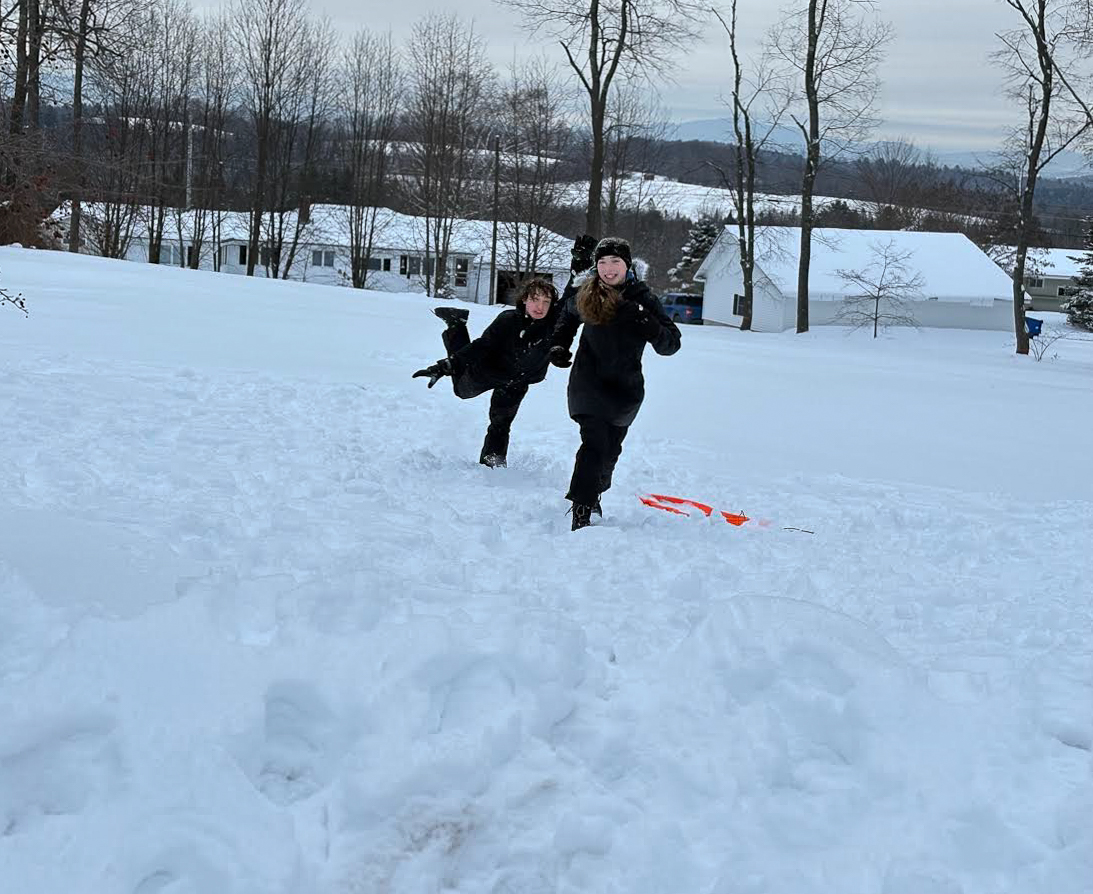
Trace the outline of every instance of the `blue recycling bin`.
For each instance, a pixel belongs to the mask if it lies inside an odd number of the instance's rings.
[[[1026,316],[1025,319],[1027,332],[1030,338],[1036,337],[1041,334],[1043,320]]]

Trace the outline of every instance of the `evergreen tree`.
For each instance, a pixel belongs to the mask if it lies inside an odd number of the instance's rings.
[[[711,215],[702,215],[690,230],[688,240],[681,248],[681,260],[672,268],[667,271],[674,288],[678,291],[685,292],[696,291],[697,285],[693,279],[694,273],[707,255],[725,225]]]
[[[1079,290],[1062,308],[1068,313],[1068,321],[1074,326],[1093,332],[1093,219],[1087,221],[1085,241],[1086,250],[1083,255],[1071,257],[1079,263],[1079,274],[1075,279],[1075,283]]]

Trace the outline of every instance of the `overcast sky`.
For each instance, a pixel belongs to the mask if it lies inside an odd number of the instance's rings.
[[[998,45],[996,32],[1013,26],[1015,15],[1001,0],[878,0],[879,14],[893,25],[895,34],[881,71],[883,86],[880,137],[910,137],[919,145],[943,151],[996,149],[1011,106],[1000,93],[1001,73],[987,58]],[[490,0],[459,0],[458,4],[429,0],[312,0],[314,10],[327,13],[345,31],[364,25],[383,32],[390,28],[398,40],[406,36],[414,20],[430,11],[457,9],[461,16],[474,19],[478,30],[488,39],[494,65],[501,69],[511,63],[514,55],[543,49],[563,63],[562,51],[543,38],[530,41],[516,13]],[[728,79],[727,40],[715,22],[702,43],[678,61],[676,83],[662,86],[662,102],[677,122],[724,116],[719,97]],[[739,26],[742,40],[757,46],[782,5],[781,0],[739,0]]]

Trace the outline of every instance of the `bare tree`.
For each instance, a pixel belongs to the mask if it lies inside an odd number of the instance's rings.
[[[294,36],[298,49],[294,56],[300,63],[288,71],[273,124],[269,172],[269,187],[261,262],[269,276],[287,278],[306,230],[312,225],[310,210],[320,158],[330,144],[328,120],[334,108],[334,66],[336,37],[330,20],[309,22]]]
[[[779,25],[770,33],[769,46],[797,76],[796,94],[803,99],[805,108],[792,116],[805,142],[805,164],[801,187],[801,242],[798,278],[797,333],[808,332],[808,279],[811,256],[811,236],[814,223],[813,193],[822,156],[832,157],[849,150],[874,126],[873,111],[879,85],[876,74],[884,48],[891,37],[890,25],[866,15],[874,10],[873,0],[807,0],[806,8],[790,7]]]
[[[6,117],[0,138],[0,242],[40,243],[43,223],[58,203],[58,168],[53,135],[41,127],[40,116],[43,99],[48,103],[56,94],[42,74],[65,53],[61,37],[60,0],[15,0],[0,8],[0,55],[5,61],[0,67],[0,82],[5,86],[3,107]]]
[[[255,161],[251,193],[250,226],[246,264],[248,276],[253,276],[259,257],[263,220],[267,207],[269,172],[280,115],[301,69],[311,62],[305,55],[309,45],[299,37],[307,33],[309,25],[306,8],[293,0],[236,0],[231,18],[246,25],[232,30],[241,68],[241,89],[243,105],[254,129]]]
[[[342,132],[339,140],[343,164],[348,174],[347,212],[350,247],[351,284],[355,288],[366,288],[375,241],[381,222],[380,209],[384,201],[390,150],[404,86],[400,58],[389,34],[381,37],[363,28],[355,36],[344,54],[342,63],[346,88],[340,110]]]
[[[410,198],[416,210],[425,218],[425,290],[433,295],[446,292],[449,249],[456,219],[467,216],[473,189],[488,161],[485,115],[492,87],[492,72],[485,62],[484,42],[471,25],[465,25],[454,15],[431,14],[415,24],[407,52],[410,62],[407,125],[411,137],[412,191]]]
[[[663,153],[663,143],[669,132],[667,115],[656,96],[635,83],[619,84],[613,92],[604,127],[605,150],[604,187],[606,206],[603,210],[604,234],[624,235],[620,225],[619,212],[624,205],[638,212],[651,201],[656,182],[646,178],[647,173],[655,170]],[[640,212],[631,216],[631,231],[625,234],[634,244],[642,241]]]
[[[837,274],[853,292],[845,298],[835,319],[857,329],[872,325],[873,337],[877,337],[878,329],[897,325],[913,327],[916,323],[910,304],[921,295],[925,282],[921,274],[911,268],[912,250],[900,251],[893,239],[871,242],[872,259],[866,267],[855,270],[838,269]]]
[[[229,24],[224,13],[219,11],[206,16],[201,29],[201,72],[197,97],[197,112],[187,131],[187,160],[185,208],[190,210],[192,252],[189,266],[197,269],[206,239],[211,240],[213,248],[212,263],[215,270],[220,270],[220,247],[225,185],[224,174],[228,120],[236,95],[238,80],[238,69],[232,49]],[[181,215],[178,215],[181,241]]]
[[[923,210],[923,170],[933,168],[933,160],[909,138],[898,138],[877,143],[869,154],[858,159],[855,164],[855,170],[873,206],[874,217],[881,219],[895,207],[906,209],[916,220],[920,218]]]
[[[108,65],[93,65],[88,73],[93,98],[99,109],[99,124],[94,135],[94,161],[86,171],[86,189],[97,201],[83,210],[86,215],[86,241],[93,251],[105,257],[122,258],[126,256],[139,220],[144,196],[143,191],[151,145],[150,131],[144,117],[154,101],[156,62],[144,41],[134,41],[134,35],[143,33],[143,15],[125,21],[126,52]]]
[[[185,177],[191,94],[194,87],[198,61],[198,24],[185,0],[156,0],[149,8],[144,34],[152,60],[153,87],[151,101],[142,116],[150,133],[151,150],[146,169],[145,194],[148,200],[147,230],[149,242],[148,259],[150,263],[160,263],[170,210],[182,204],[185,194]],[[185,266],[187,260],[180,244],[176,266]]]
[[[497,0],[521,12],[533,31],[546,33],[557,38],[587,98],[592,139],[585,231],[594,236],[601,235],[603,183],[608,105],[617,76],[629,80],[669,77],[675,54],[696,37],[709,11],[708,4],[691,0]]]
[[[767,145],[786,111],[788,92],[779,88],[777,73],[771,69],[765,58],[760,61],[753,75],[746,77],[739,53],[737,37],[738,33],[737,0],[732,0],[728,21],[720,11],[714,11],[729,39],[733,79],[730,99],[735,140],[735,169],[731,183],[723,170],[722,179],[733,190],[739,254],[744,289],[741,330],[750,330],[754,295],[755,240],[756,232],[755,188],[760,151]],[[757,127],[753,106],[762,97],[766,103],[763,125]]]
[[[1024,313],[1024,283],[1033,222],[1033,205],[1038,181],[1045,167],[1062,151],[1073,144],[1093,127],[1093,117],[1072,87],[1075,56],[1087,36],[1074,28],[1073,14],[1082,7],[1071,0],[1003,0],[1021,18],[1020,26],[998,35],[1003,47],[994,57],[1005,72],[1009,94],[1024,107],[1023,125],[1010,133],[1004,153],[1004,166],[1011,172],[1017,213],[1013,233],[1015,249],[1011,274],[1012,280],[1015,334],[1018,354],[1029,354],[1029,342]]]
[[[564,103],[557,73],[542,59],[533,59],[514,66],[502,91],[496,124],[504,138],[496,144],[495,163],[503,192],[501,196],[503,219],[499,222],[510,255],[506,260],[519,277],[537,271],[548,250],[557,247],[548,245],[550,230],[558,225],[563,187],[560,174],[561,163],[571,146],[571,133],[565,118]]]
[[[68,242],[68,251],[79,252],[81,241],[82,198],[87,185],[84,170],[84,81],[89,58],[102,64],[108,64],[119,49],[112,45],[114,32],[132,9],[126,0],[79,0],[73,7],[65,7],[63,12],[65,25],[62,36],[69,46],[73,73],[71,158],[71,194]]]

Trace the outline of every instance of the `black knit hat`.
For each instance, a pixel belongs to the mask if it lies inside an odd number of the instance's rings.
[[[595,258],[597,262],[605,256],[616,256],[622,259],[628,268],[632,267],[632,257],[630,243],[621,237],[604,237],[597,245],[595,251]]]

